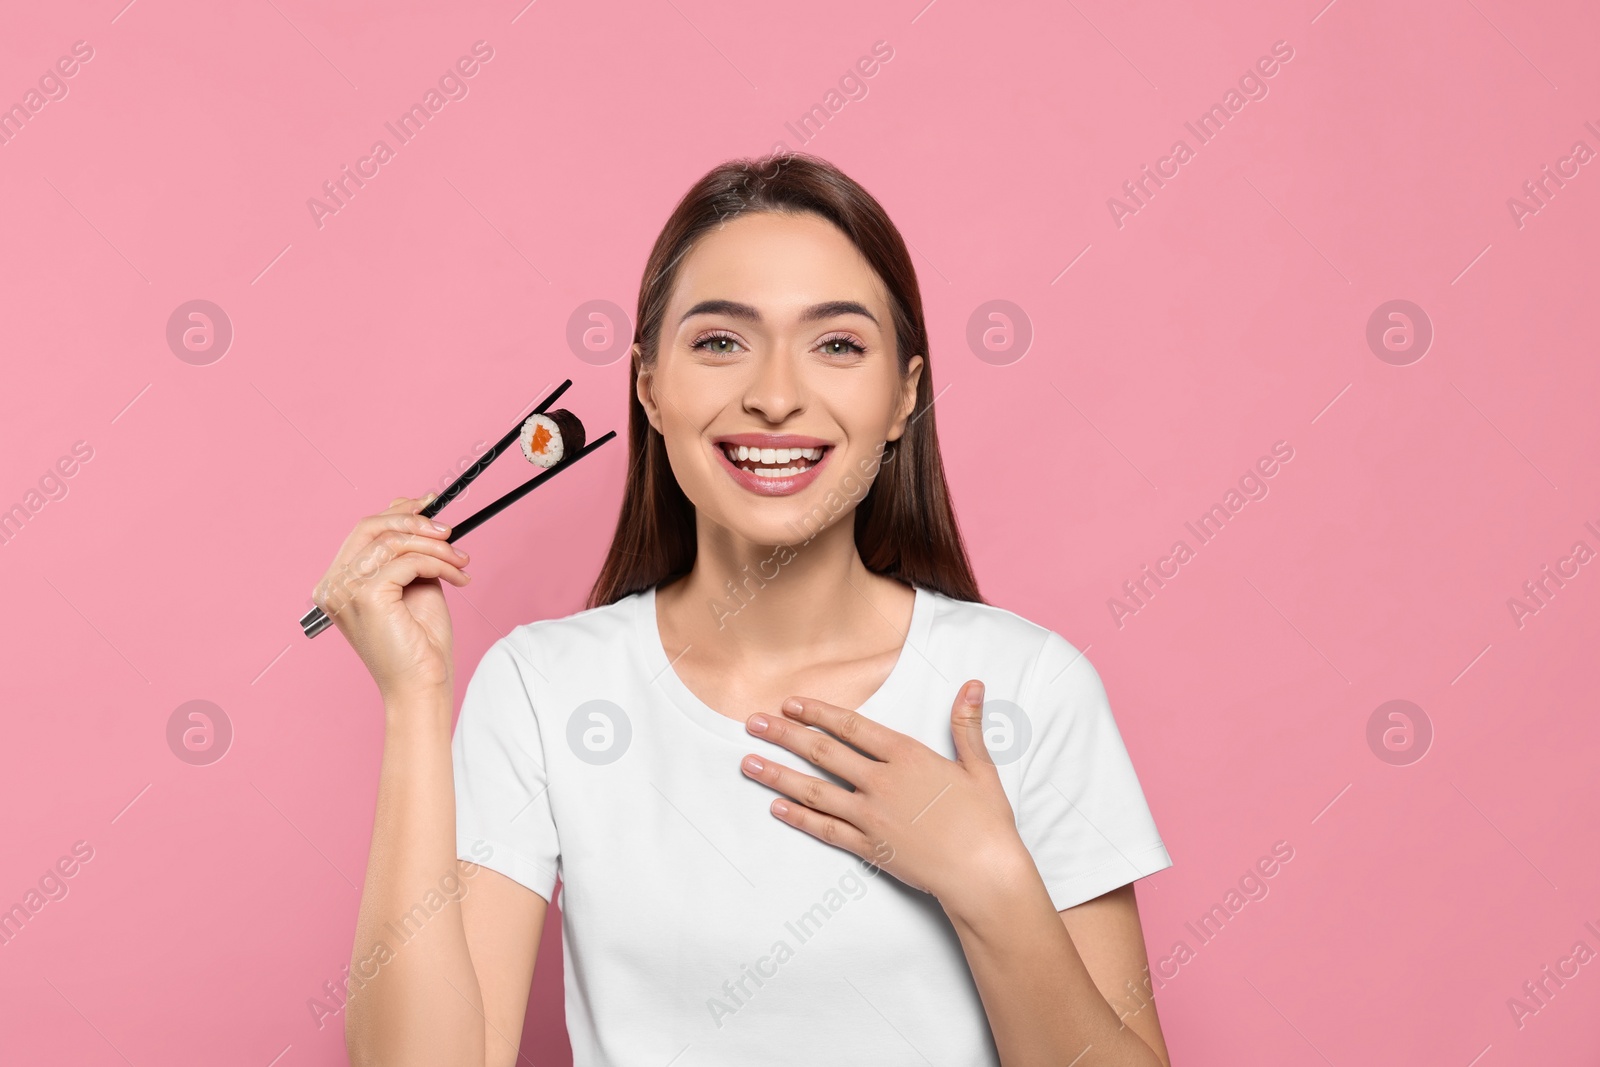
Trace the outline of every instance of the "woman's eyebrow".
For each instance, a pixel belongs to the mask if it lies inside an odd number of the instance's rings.
[[[679,323],[699,314],[719,314],[746,321],[758,323],[763,320],[759,310],[752,306],[731,300],[713,299],[699,302],[690,308],[683,316]],[[800,315],[800,322],[811,322],[851,314],[862,315],[879,326],[877,318],[863,305],[855,301],[841,300],[824,302],[807,307]]]

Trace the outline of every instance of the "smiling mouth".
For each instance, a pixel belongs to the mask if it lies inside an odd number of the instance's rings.
[[[741,445],[718,445],[731,464],[758,477],[777,479],[797,476],[817,464],[831,447],[762,449]]]

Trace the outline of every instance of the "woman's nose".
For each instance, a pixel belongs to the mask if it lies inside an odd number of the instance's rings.
[[[767,352],[759,359],[752,379],[748,384],[744,401],[745,410],[762,414],[770,422],[780,422],[802,408],[803,387],[794,359],[787,351],[780,349]]]

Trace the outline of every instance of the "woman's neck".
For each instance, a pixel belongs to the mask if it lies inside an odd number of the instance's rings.
[[[764,546],[733,538],[724,530],[701,530],[692,572],[658,591],[659,612],[683,645],[701,644],[702,650],[730,663],[752,656],[772,657],[778,650],[821,652],[883,645],[891,629],[903,635],[910,610],[911,590],[903,583],[872,573],[862,563],[854,541],[853,516],[846,516],[801,545]]]

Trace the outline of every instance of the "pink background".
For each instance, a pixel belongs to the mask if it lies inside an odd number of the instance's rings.
[[[18,101],[80,39],[94,54],[0,151],[4,376],[2,508],[20,502],[79,440],[94,453],[0,550],[7,633],[0,906],[10,907],[78,840],[94,855],[0,952],[0,1038],[7,1063],[311,1065],[345,1062],[339,1018],[320,1030],[307,1003],[347,963],[369,839],[382,721],[372,681],[340,636],[305,641],[294,620],[356,517],[435,487],[560,378],[591,428],[625,430],[626,361],[594,366],[568,347],[567,321],[588,300],[633,309],[644,255],[678,196],[717,161],[785,145],[832,159],[879,197],[918,255],[949,475],[986,596],[1089,649],[1176,865],[1138,886],[1165,1030],[1179,1064],[1507,1064],[1579,1063],[1600,1037],[1600,962],[1585,965],[1519,1026],[1507,1002],[1600,928],[1595,640],[1600,624],[1600,564],[1589,562],[1520,626],[1507,601],[1581,542],[1600,551],[1593,306],[1600,163],[1588,163],[1519,227],[1506,202],[1580,141],[1600,150],[1598,18],[1586,4],[1304,2],[1185,6],[1117,2],[749,5],[700,0],[618,5],[206,3],[101,0],[8,11],[0,37],[0,102]],[[468,539],[476,582],[451,596],[460,686],[486,646],[515,624],[578,610],[615,519],[625,451],[616,443]],[[479,39],[494,49],[467,87],[320,229],[306,204]],[[224,758],[203,767],[179,761],[165,739],[173,709],[196,698],[221,706],[235,733]],[[195,298],[221,306],[235,330],[230,349],[206,366],[179,360],[165,338],[173,310]],[[1421,360],[1393,366],[1367,346],[1368,317],[1394,298],[1420,305],[1436,333]],[[1424,758],[1398,766],[1366,739],[1374,709],[1397,698],[1420,706],[1434,733]],[[566,1063],[553,925],[524,1039],[532,1063]],[[1279,40],[1294,54],[1210,144],[1185,130]],[[1185,531],[1279,440],[1294,454],[1209,545]],[[1034,334],[1028,351],[983,361],[965,340],[973,313],[997,298],[1020,306]],[[1294,856],[1210,943],[1187,930],[1280,840]],[[789,127],[881,39],[894,54],[806,144]],[[1196,154],[1120,228],[1106,203],[1182,136]],[[1106,602],[1183,537],[1196,554],[1120,627]],[[505,461],[446,514],[459,519],[522,476]]]

